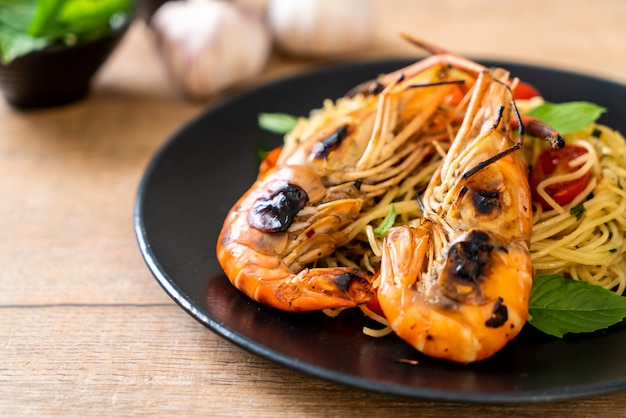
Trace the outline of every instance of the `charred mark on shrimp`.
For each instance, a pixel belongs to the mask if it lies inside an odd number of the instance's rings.
[[[357,274],[351,273],[344,273],[336,276],[334,281],[337,286],[337,288],[346,293],[348,293],[351,284],[355,281],[360,282],[362,281],[362,277]]]
[[[375,81],[377,82],[374,82],[369,86],[368,91],[371,94],[377,95],[383,91],[385,87],[382,83]]]
[[[450,298],[460,302],[472,302],[481,303],[483,300],[480,284],[480,280],[494,248],[489,242],[489,237],[486,233],[479,231],[473,231],[469,235],[467,240],[458,242],[450,248],[447,256],[445,279],[440,282],[443,293]]]
[[[486,215],[492,213],[493,210],[500,207],[499,192],[498,190],[488,190],[481,189],[477,190],[472,190],[471,196],[474,206],[479,213]]]
[[[493,247],[489,242],[489,237],[486,233],[479,231],[474,231],[469,236],[468,241],[461,241],[451,248],[451,255],[453,258],[454,273],[458,276],[473,281],[477,281],[482,270],[489,260]]]
[[[347,125],[342,125],[334,131],[319,142],[314,145],[313,151],[316,158],[327,158],[330,152],[340,146],[343,140],[348,136],[349,130]]]
[[[288,229],[297,213],[303,208],[308,201],[308,196],[305,190],[298,186],[287,182],[283,187],[268,196],[263,196],[257,199],[248,215],[248,222],[250,226],[263,232],[275,233],[276,232],[283,232]]]
[[[505,324],[508,319],[508,308],[503,303],[503,298],[499,297],[496,301],[493,308],[491,317],[486,320],[485,325],[492,328],[497,328]]]

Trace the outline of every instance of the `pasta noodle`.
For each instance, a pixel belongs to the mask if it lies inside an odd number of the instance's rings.
[[[551,207],[547,210],[534,202],[530,251],[535,275],[554,274],[595,284],[624,295],[626,291],[626,193],[623,182],[626,177],[626,143],[621,134],[605,126],[593,124],[584,130],[565,136],[566,142],[585,148],[588,152],[570,163],[576,169],[570,173],[550,177],[539,184],[537,192]],[[403,169],[404,160],[415,157],[421,161],[398,185],[383,181],[377,184],[360,186],[372,197],[358,218],[344,230],[351,242],[317,263],[323,266],[345,266],[360,267],[375,273],[380,265],[382,238],[374,232],[393,207],[396,213],[395,224],[419,224],[422,215],[416,193],[424,189],[437,169],[456,129],[451,123],[447,123],[437,132],[431,132],[426,145],[406,151],[393,160],[387,172]],[[306,131],[313,131],[330,119],[346,114],[360,105],[358,98],[349,100],[326,101],[323,108],[312,113],[309,119],[303,120],[286,138],[286,147],[296,146],[298,138],[306,136]],[[586,188],[568,204],[561,206],[546,193],[545,187],[579,178],[592,171]],[[360,307],[366,315],[382,325],[382,329],[363,328],[364,334],[381,337],[391,332],[385,319],[364,306]],[[527,138],[523,151],[528,161],[533,162],[539,154],[550,145],[533,138]],[[324,310],[327,315],[336,316],[341,310]]]
[[[580,168],[571,173],[553,177],[541,184],[539,194],[547,185],[575,179],[583,175],[586,171],[591,170],[591,178],[585,189],[569,204],[560,206],[543,192],[546,200],[554,207],[550,210],[545,210],[537,203],[534,208],[533,229],[530,249],[535,275],[554,274],[585,281],[610,289],[621,295],[626,289],[626,194],[622,182],[626,175],[626,142],[620,134],[607,127],[594,124],[583,131],[565,136],[567,142],[586,148],[589,152],[571,164]],[[374,255],[368,258],[370,271],[375,271],[379,260],[382,238],[376,237],[373,231],[389,211],[392,202],[398,214],[397,224],[418,223],[422,215],[413,192],[427,183],[439,163],[439,158],[433,158],[431,162],[403,182],[401,186],[389,190],[376,206],[364,214],[349,227],[351,238],[366,237],[362,241]],[[530,158],[547,147],[536,139],[527,146],[533,148]]]
[[[626,141],[620,134],[607,127],[594,124],[583,131],[566,136],[566,141],[584,147],[589,151],[584,158],[572,162],[572,166],[582,166],[571,174],[556,176],[540,186],[544,188],[549,184],[575,179],[591,169],[591,178],[585,189],[569,204],[561,206],[552,201],[553,209],[545,211],[540,204],[534,204],[533,227],[530,250],[535,275],[555,274],[601,286],[622,295],[626,289],[626,191],[623,187],[623,182],[626,177]],[[381,239],[374,237],[372,222],[378,222],[385,216],[392,201],[398,200],[403,203],[410,193],[393,189],[372,212],[358,220],[367,223],[364,228],[375,260],[379,261]],[[364,327],[363,333],[376,337],[387,335],[392,331],[386,321],[366,307],[360,307],[367,316],[384,326],[381,330]],[[439,162],[437,158],[431,164],[405,182],[409,188],[428,180]],[[421,215],[418,208],[411,208],[404,212],[397,201],[394,205],[408,218],[399,219],[397,223],[418,222]],[[530,140],[530,159],[547,147],[538,140]]]
[[[578,170],[563,176],[554,176],[549,182],[556,183],[577,178],[591,168],[591,178],[586,188],[571,202],[563,207],[551,201],[552,209],[545,211],[536,203],[533,219],[533,234],[531,240],[531,258],[536,275],[547,274],[558,274],[575,279],[582,280],[610,289],[621,295],[626,290],[626,192],[623,188],[622,180],[626,174],[626,144],[624,138],[617,132],[607,127],[595,124],[580,132],[566,135],[566,141],[583,147],[589,151],[583,161],[572,161],[572,166],[584,163]],[[532,144],[531,158],[544,148],[538,141]]]

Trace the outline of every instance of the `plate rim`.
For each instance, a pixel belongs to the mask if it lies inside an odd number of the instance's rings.
[[[133,212],[133,227],[141,254],[149,270],[166,294],[181,308],[194,319],[222,338],[252,354],[278,365],[299,373],[331,383],[379,394],[404,397],[409,399],[476,404],[498,404],[547,402],[579,399],[626,390],[626,377],[605,382],[568,387],[512,392],[463,392],[419,387],[412,390],[408,387],[391,383],[384,384],[373,382],[365,378],[322,367],[304,367],[310,364],[277,352],[231,329],[212,317],[193,301],[160,264],[157,255],[152,251],[142,216],[147,183],[164,155],[176,144],[187,129],[196,124],[208,114],[228,106],[264,89],[269,89],[315,75],[332,72],[347,68],[365,68],[377,65],[407,65],[424,57],[394,57],[327,63],[271,80],[240,91],[205,107],[178,127],[154,152],[144,170],[136,190]],[[557,67],[550,67],[519,62],[506,59],[481,58],[471,59],[484,65],[498,64],[506,68],[507,65],[537,71],[547,71],[570,75],[615,85],[626,88],[626,84],[610,79]]]

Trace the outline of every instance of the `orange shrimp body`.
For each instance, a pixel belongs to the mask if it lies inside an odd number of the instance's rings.
[[[529,253],[531,226],[531,199],[526,169],[519,151],[521,137],[516,143],[510,128],[515,109],[507,84],[508,72],[496,68],[492,73],[485,70],[477,78],[463,123],[436,173],[422,196],[424,218],[418,227],[400,226],[390,231],[383,243],[378,299],[385,315],[396,334],[426,355],[463,363],[481,360],[490,357],[517,335],[526,321],[532,280],[532,268]]]
[[[217,257],[224,271],[234,286],[256,301],[282,310],[297,311],[358,306],[370,300],[375,294],[372,284],[375,272],[356,267],[318,266],[318,261],[349,241],[347,228],[365,208],[373,206],[375,197],[384,193],[411,173],[432,150],[430,142],[424,140],[423,133],[438,113],[443,100],[456,86],[444,82],[451,77],[444,62],[438,59],[406,69],[402,76],[390,76],[378,82],[376,91],[342,99],[343,106],[337,105],[330,117],[312,115],[309,122],[288,134],[277,158],[275,154],[263,165],[256,181],[234,206],[226,217],[217,245]]]
[[[322,306],[343,307],[365,302],[371,297],[371,274],[364,270],[347,268],[327,269],[306,268],[310,264],[322,256],[334,252],[336,244],[345,240],[340,230],[357,215],[362,205],[362,200],[355,198],[338,199],[325,204],[309,217],[307,224],[297,235],[281,229],[270,230],[273,224],[256,226],[263,221],[263,215],[272,218],[274,214],[265,215],[254,209],[266,201],[273,201],[280,206],[280,200],[289,201],[303,196],[315,202],[321,201],[326,194],[326,189],[313,171],[304,167],[276,167],[269,170],[240,200],[230,212],[219,237],[218,248],[218,258],[226,274],[235,286],[253,299],[270,306],[294,311],[318,309]]]

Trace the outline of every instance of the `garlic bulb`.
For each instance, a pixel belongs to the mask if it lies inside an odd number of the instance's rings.
[[[315,57],[323,57],[355,52],[363,49],[370,43],[373,33],[373,11],[369,0],[270,0],[267,12],[269,26],[279,48],[287,53]]]
[[[271,37],[265,25],[258,16],[236,4],[214,0],[181,1],[167,2],[157,9],[150,23],[156,34],[157,41],[168,68],[175,81],[187,95],[195,99],[205,99],[227,88],[259,74],[266,66],[271,49]]]

